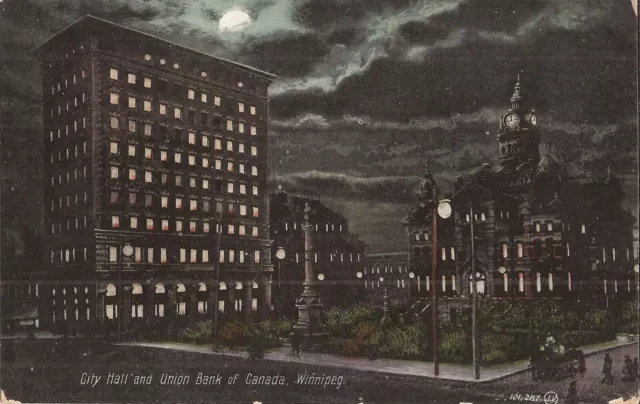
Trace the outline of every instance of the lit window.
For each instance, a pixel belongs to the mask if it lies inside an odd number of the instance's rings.
[[[196,211],[197,209],[197,200],[190,200],[190,210],[192,211]]]
[[[257,156],[258,153],[257,148],[256,146],[251,146],[251,155],[253,156]]]
[[[243,143],[239,143],[238,145],[238,149],[239,153],[245,153],[245,145]]]
[[[145,182],[147,183],[151,183],[152,181],[152,173],[149,171],[145,171]]]
[[[128,155],[131,156],[135,156],[136,152],[136,149],[134,145],[129,145],[128,150]]]
[[[195,233],[197,230],[196,222],[191,220],[189,224],[190,232]]]
[[[134,169],[129,169],[129,180],[134,181],[135,181],[137,177],[136,176],[136,170]]]
[[[130,97],[129,96],[128,101],[129,108],[136,108],[136,98],[132,97]]]
[[[228,234],[231,235],[235,234],[235,226],[231,224],[229,225],[228,226]]]
[[[160,250],[161,254],[160,261],[162,263],[166,263],[167,260],[166,255],[166,248],[161,248]]]
[[[188,157],[188,161],[190,166],[195,166],[195,156],[193,155],[189,155]]]
[[[179,153],[175,153],[174,156],[174,161],[177,163],[181,163],[181,154]]]
[[[110,153],[115,154],[119,153],[118,152],[118,143],[114,142],[110,142]]]
[[[258,174],[258,170],[257,166],[252,166],[251,169],[251,175],[253,176],[257,176]]]
[[[166,196],[162,196],[161,199],[161,207],[164,208],[168,208],[168,197]]]
[[[253,187],[252,185],[252,194],[257,196],[258,194],[258,187],[254,185]]]
[[[202,188],[205,189],[209,189],[209,180],[207,179],[203,179],[202,182]]]
[[[175,205],[177,209],[182,209],[182,198],[176,198],[175,203],[176,201],[176,205]]]
[[[111,177],[112,179],[116,179],[118,178],[118,174],[119,170],[118,167],[111,166]]]
[[[152,110],[151,106],[151,102],[145,100],[143,103],[143,107],[144,111],[149,112]]]
[[[215,162],[215,169],[217,170],[221,170],[222,161],[220,159],[216,159]]]
[[[206,103],[208,97],[206,93],[201,93],[201,102]]]
[[[110,93],[110,103],[112,104],[116,104],[117,106],[119,99],[119,95],[115,93]]]
[[[169,229],[169,224],[167,219],[163,219],[161,222],[161,230],[164,231],[168,231]]]
[[[536,232],[540,232],[541,231],[541,227],[539,223],[536,223],[535,226],[535,230]]]
[[[225,254],[224,250],[220,250],[219,253],[219,263],[224,263],[225,261]]]
[[[189,178],[189,183],[191,188],[195,188],[196,186],[196,178],[192,177]]]
[[[118,80],[118,70],[111,68],[110,71],[110,78],[113,80]],[[58,86],[60,86],[59,83]],[[58,89],[60,89],[59,87]]]
[[[222,148],[221,143],[221,139],[216,138],[214,141],[214,146],[215,150],[221,150]]]
[[[146,224],[147,230],[153,230],[153,219],[148,218],[146,221]]]
[[[233,172],[234,168],[234,163],[229,161],[227,164],[227,171],[232,172]]]
[[[130,228],[135,229],[136,229],[138,225],[137,218],[138,217],[131,217],[130,220]]]
[[[182,186],[182,176],[177,175],[175,178],[175,185],[178,186]]]
[[[203,231],[204,233],[208,233],[210,231],[210,227],[209,223],[203,223]]]
[[[204,168],[208,168],[209,166],[209,162],[208,158],[204,157],[202,159],[202,167]]]
[[[190,99],[194,99],[195,97],[195,91],[190,89],[188,91],[188,98]]]
[[[214,105],[216,106],[220,106],[221,104],[221,98],[218,96],[214,96]]]
[[[253,217],[259,217],[259,208],[257,207],[253,207]]]
[[[166,105],[162,104],[160,104],[159,109],[159,113],[163,115],[166,115]]]
[[[202,146],[207,147],[209,146],[209,143],[208,136],[204,136],[203,134],[202,139]]]
[[[523,256],[523,245],[521,244],[517,244],[517,253],[519,258],[522,258]]]
[[[112,216],[112,228],[119,228],[119,217],[117,216]]]
[[[181,119],[181,109],[176,107],[174,110],[174,117],[180,119]]]
[[[503,258],[508,258],[508,248],[507,244],[503,244],[502,247],[502,254]]]
[[[182,232],[183,230],[183,225],[182,221],[178,220],[175,223],[175,228],[176,232]]]
[[[234,184],[231,182],[229,182],[227,186],[227,192],[229,193],[233,193],[234,191]]]
[[[259,233],[258,231],[258,227],[254,226],[252,228],[252,237],[258,237]]]
[[[144,87],[147,88],[151,88],[151,79],[149,78],[144,78]]]
[[[118,118],[114,117],[111,117],[110,120],[110,125],[112,129],[118,129],[119,127],[119,125]]]
[[[227,120],[226,123],[226,127],[227,131],[233,131],[233,121],[231,120]]]
[[[188,143],[191,145],[195,145],[195,133],[191,133],[191,131],[188,135]]]
[[[586,233],[586,226],[583,224],[581,227],[581,233],[584,234]]]
[[[252,115],[256,115],[256,107],[254,106],[250,106],[250,114]]]
[[[151,159],[152,157],[152,149],[150,148],[145,148],[145,158],[147,159]]]
[[[240,133],[244,133],[244,123],[240,122],[239,124],[238,122],[238,132]]]
[[[251,126],[250,129],[250,134],[253,136],[257,135],[257,130],[255,126]]]
[[[552,230],[553,232],[553,224],[551,223],[547,223],[547,231],[551,232]]]

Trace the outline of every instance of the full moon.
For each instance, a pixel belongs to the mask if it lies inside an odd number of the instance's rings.
[[[248,13],[239,9],[233,9],[224,13],[219,22],[219,28],[220,32],[229,31],[239,31],[245,28],[252,22],[251,18]]]

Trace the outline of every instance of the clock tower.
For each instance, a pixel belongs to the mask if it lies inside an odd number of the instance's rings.
[[[538,150],[540,137],[537,127],[537,118],[534,109],[527,108],[522,90],[521,91],[520,76],[518,73],[518,79],[515,85],[514,92],[511,98],[511,108],[501,117],[498,138],[500,150],[500,156],[501,166],[518,166],[523,163],[527,163],[534,166],[538,163],[539,157],[539,152]]]

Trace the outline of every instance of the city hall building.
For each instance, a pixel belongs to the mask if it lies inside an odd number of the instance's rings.
[[[440,193],[427,165],[418,193],[418,203],[405,220],[408,243],[409,271],[414,295],[427,301],[434,286],[439,298],[470,297],[475,279],[479,297],[503,298],[568,297],[586,296],[604,299],[614,296],[631,299],[635,296],[637,275],[634,271],[633,229],[636,219],[620,207],[623,189],[619,180],[610,170],[580,178],[571,178],[547,143],[541,155],[539,149],[541,136],[536,111],[528,106],[518,79],[511,101],[511,107],[501,116],[497,139],[501,162],[495,166],[486,163],[469,174],[456,179],[453,191],[447,195]],[[432,262],[434,253],[436,260],[436,279],[432,279]],[[449,198],[449,205],[444,204],[438,209],[438,201]],[[434,235],[433,214],[438,219]],[[431,248],[435,236],[436,251]]]
[[[269,115],[268,88],[275,77],[269,73],[192,50],[146,34],[87,15],[49,39],[38,48],[43,87],[45,223],[46,229],[44,268],[35,290],[40,301],[40,326],[89,332],[112,332],[118,322],[123,329],[180,327],[198,319],[213,319],[216,309],[222,318],[250,320],[257,312],[267,313],[271,308],[271,241],[269,235],[267,177]]]

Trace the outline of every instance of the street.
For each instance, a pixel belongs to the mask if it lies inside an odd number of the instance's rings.
[[[520,402],[516,400],[507,401],[513,393],[542,395],[549,391],[556,391],[562,403],[569,381],[533,382],[529,373],[516,375],[495,383],[475,384],[432,380],[418,377],[368,373],[347,369],[326,368],[311,365],[265,361],[249,361],[243,358],[124,346],[112,346],[75,340],[40,340],[18,343],[14,362],[8,363],[3,359],[0,381],[7,397],[25,402],[145,402],[216,403],[252,403],[256,401],[264,403],[390,403],[456,403]],[[612,387],[599,384],[602,354],[587,359],[588,370],[584,380],[578,379],[578,392],[581,397],[590,397],[585,402],[602,403],[603,399],[617,397],[623,393],[633,391],[635,384],[617,381]],[[612,351],[617,378],[624,353],[633,354],[635,346]],[[305,376],[322,376],[321,385],[312,385],[313,379]]]

